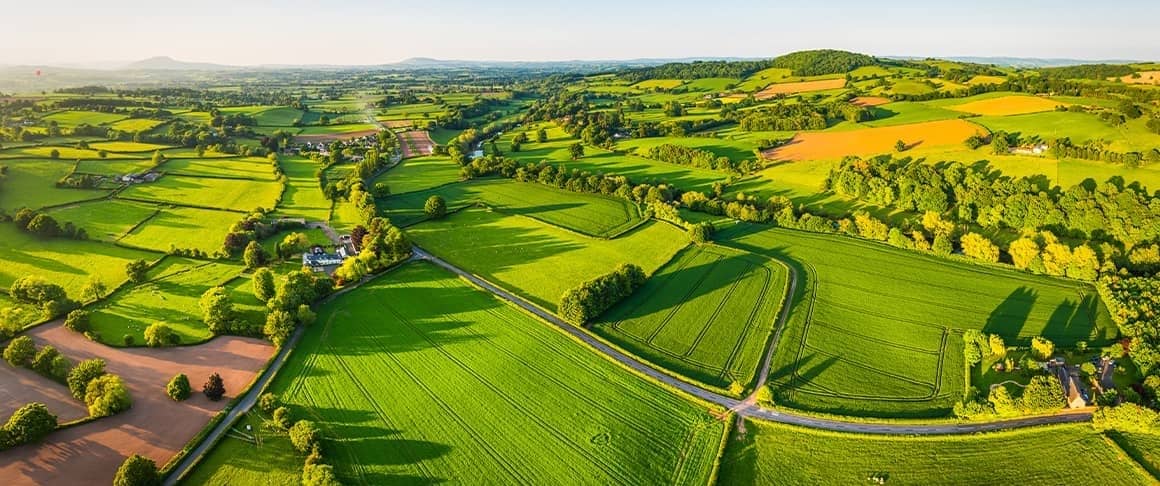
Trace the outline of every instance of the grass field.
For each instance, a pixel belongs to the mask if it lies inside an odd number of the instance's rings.
[[[707,384],[723,388],[735,381],[745,386],[750,384],[759,366],[787,284],[787,274],[783,266],[766,258],[722,247],[702,246],[686,248],[662,268],[640,289],[591,325],[594,331],[621,346],[659,365]]]
[[[1064,112],[1050,112],[999,117],[986,116],[972,119],[977,123],[993,131],[1005,131],[1009,133],[1018,133],[1025,136],[1036,135],[1049,139],[1068,137],[1077,145],[1089,141],[1108,141],[1107,148],[1117,151],[1142,151],[1160,147],[1160,135],[1149,131],[1145,125],[1147,121],[1144,117],[1129,121],[1122,125],[1114,127],[1101,121],[1094,115],[1086,113]]]
[[[86,124],[95,126],[118,121],[127,118],[124,114],[108,113],[85,111],[61,111],[44,116],[42,120],[44,124],[54,121],[62,128],[73,128],[82,124]]]
[[[651,274],[669,260],[688,240],[683,232],[668,224],[654,221],[613,240],[603,240],[584,237],[526,217],[508,215],[480,209],[468,209],[450,216],[444,220],[426,222],[408,229],[408,233],[418,245],[444,259],[518,293],[545,308],[554,310],[562,293],[580,283],[611,271],[620,263],[635,263]]]
[[[156,207],[145,204],[112,199],[108,199],[68,206],[51,211],[50,214],[59,221],[73,223],[77,226],[84,229],[90,239],[114,242],[139,223],[150,217],[157,211]]]
[[[81,159],[101,159],[97,150],[91,149],[80,149],[72,147],[56,146],[26,146],[24,147],[16,147],[5,149],[0,152],[0,159],[5,158],[40,158],[47,159],[51,157],[53,151],[58,152],[59,160],[64,161],[71,161]],[[112,152],[106,154],[105,158],[110,159],[140,158],[140,154],[123,154]]]
[[[270,209],[274,208],[281,189],[280,184],[273,182],[168,175],[155,182],[133,185],[118,195],[125,198],[240,211],[251,211],[259,207]]]
[[[70,297],[79,299],[80,291],[91,275],[95,275],[111,288],[126,280],[125,265],[134,260],[155,261],[160,255],[96,242],[61,239],[39,239],[17,230],[14,224],[4,223],[0,225],[0,250],[5,256],[4,263],[0,268],[0,287],[9,288],[15,279],[26,276],[38,276],[64,287]]]
[[[209,159],[182,159],[166,161],[163,168],[169,175],[211,176],[215,177],[249,179],[264,181],[272,181],[276,180],[273,167],[269,161],[264,158],[244,158],[238,159],[213,158]]]
[[[789,143],[765,152],[765,157],[779,161],[796,161],[840,158],[849,155],[872,155],[893,153],[896,142],[900,140],[909,146],[926,148],[942,146],[961,145],[966,138],[977,133],[986,133],[985,129],[966,121],[955,119],[920,123],[854,130],[827,132],[802,132],[795,136]]]
[[[776,402],[801,408],[852,415],[923,417],[947,415],[964,391],[965,380],[960,330],[973,328],[1003,336],[1009,345],[1028,345],[1032,336],[1044,335],[1060,346],[1070,346],[1079,341],[1108,342],[1117,332],[1091,285],[933,257],[862,240],[741,224],[722,231],[717,241],[740,249],[780,259],[796,269],[800,280],[791,313],[771,367]]]
[[[399,165],[385,172],[375,179],[375,183],[383,182],[387,184],[392,194],[400,194],[427,189],[460,180],[459,172],[460,166],[445,156],[427,156],[407,159],[400,162]]]
[[[1160,478],[1160,435],[1154,435],[1138,433],[1126,433],[1110,432],[1109,435],[1131,456],[1136,460],[1151,474],[1156,478]]]
[[[344,134],[354,132],[374,131],[378,129],[377,125],[366,123],[347,123],[345,124],[340,124],[320,126],[313,126],[303,127],[298,135],[325,135]]]
[[[152,168],[154,164],[148,159],[117,159],[111,160],[99,159],[97,160],[82,160],[78,162],[76,172],[80,173],[113,176],[117,176],[144,172]]]
[[[438,194],[446,200],[449,208],[456,209],[480,202],[504,213],[522,215],[590,236],[601,237],[612,237],[640,223],[643,217],[637,205],[619,198],[593,194],[575,193],[536,183],[526,183],[505,179],[481,179],[458,184],[440,186],[433,190],[391,196],[381,201],[380,206],[395,223],[405,225],[424,219],[423,207],[429,195]]]
[[[23,207],[35,209],[103,197],[108,194],[108,190],[57,188],[54,184],[72,170],[74,163],[69,161],[39,160],[4,160],[0,164],[8,167],[7,173],[0,181],[0,207],[11,214]]]
[[[980,484],[1057,485],[1075,483],[1077,475],[1098,477],[1101,484],[1134,485],[1155,484],[1128,458],[1124,457],[1102,436],[1084,424],[1043,427],[974,435],[942,436],[875,436],[819,431],[766,422],[746,421],[744,436],[734,431],[722,460],[718,485],[798,484],[803,485],[873,485],[872,476],[884,477],[889,485]]]
[[[301,417],[318,421],[326,432],[326,452],[345,484],[429,484],[445,482],[539,484],[707,484],[724,425],[707,411],[628,372],[526,314],[428,264],[413,263],[319,309],[319,316],[271,387]],[[255,449],[235,439],[226,439],[210,455],[188,484],[235,484],[239,481],[293,478],[302,460],[286,465],[283,446]],[[440,295],[439,299],[417,298],[424,295]]]
[[[91,322],[94,330],[99,334],[102,342],[115,345],[124,345],[123,336],[133,335],[136,345],[144,345],[144,330],[153,323],[160,322],[168,325],[180,336],[181,342],[187,344],[204,341],[212,337],[212,333],[204,324],[198,302],[202,294],[211,287],[223,284],[240,273],[243,267],[230,263],[208,262],[175,257],[167,257],[160,264],[149,271],[149,282],[127,288],[115,293],[92,310]]]
[[[281,167],[286,177],[286,184],[285,191],[275,213],[282,216],[304,218],[310,221],[326,221],[329,216],[331,203],[325,196],[319,186],[315,173],[319,165],[308,158],[283,156],[280,160]]]
[[[1052,111],[1062,104],[1058,102],[1044,97],[1032,96],[1004,96],[1004,97],[975,101],[949,106],[950,109],[963,112],[991,116],[1003,116]]]
[[[735,161],[748,160],[753,160],[757,158],[755,151],[756,145],[747,140],[736,140],[714,137],[651,137],[647,138],[629,139],[617,143],[617,150],[633,151],[637,154],[644,156],[650,148],[665,144],[669,144],[705,150],[713,153],[719,157],[723,156]]]
[[[152,152],[169,148],[169,146],[157,144],[136,142],[118,141],[111,141],[107,142],[99,142],[90,144],[90,148],[94,150],[105,150],[109,152],[120,152],[124,153],[141,152],[148,152],[151,154],[142,154],[137,156],[142,156],[151,155]]]
[[[165,121],[142,118],[131,118],[115,122],[109,125],[109,127],[120,131],[133,133],[149,131],[164,123]]]
[[[230,227],[243,217],[240,213],[184,207],[172,207],[163,209],[142,224],[123,236],[119,241],[131,246],[161,251],[168,251],[172,244],[179,248],[202,250],[211,254],[221,249]]]

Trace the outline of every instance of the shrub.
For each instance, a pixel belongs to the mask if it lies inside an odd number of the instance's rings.
[[[168,383],[166,387],[166,394],[172,399],[176,401],[182,401],[188,398],[191,394],[192,390],[190,382],[185,374],[179,373],[172,378]]]
[[[1115,407],[1101,407],[1093,414],[1092,425],[1096,430],[1103,431],[1111,429],[1126,432],[1133,432],[1154,434],[1160,431],[1160,414],[1156,411],[1131,403],[1124,403]]]
[[[320,438],[320,432],[317,426],[312,421],[306,420],[300,420],[293,425],[289,430],[289,437],[292,443],[297,450],[302,453],[307,453],[312,450],[313,446],[319,442]]]
[[[212,401],[219,401],[224,395],[226,390],[222,379],[218,373],[212,373],[203,387],[203,394]]]
[[[31,363],[31,368],[38,373],[49,378],[59,382],[64,381],[67,376],[69,369],[69,365],[68,360],[61,355],[52,345],[46,345],[36,354]]]
[[[268,414],[273,412],[278,407],[279,401],[278,396],[272,393],[265,393],[259,397],[258,402],[259,409]]]
[[[124,462],[118,469],[113,481],[113,486],[156,486],[162,484],[161,477],[155,462],[150,459],[134,454],[128,458]]]
[[[289,312],[275,309],[269,312],[263,329],[264,334],[270,341],[279,346],[286,341],[294,330],[295,324],[294,318]]]
[[[302,486],[338,486],[341,484],[337,479],[332,466],[324,464],[306,464],[303,469],[302,476]]]
[[[129,409],[132,404],[129,393],[120,377],[112,374],[105,374],[90,381],[86,388],[85,401],[91,417],[103,417],[112,415]]]
[[[272,413],[272,422],[275,428],[285,431],[289,429],[292,425],[292,419],[290,410],[286,407],[279,407]]]
[[[64,322],[64,326],[68,329],[75,332],[84,333],[91,330],[90,319],[90,313],[87,311],[82,309],[78,309],[70,312],[67,316]]]
[[[1065,398],[1061,383],[1056,377],[1048,375],[1034,376],[1024,391],[1021,399],[1023,407],[1030,412],[1037,412],[1055,410],[1063,407],[1065,403]]]
[[[3,357],[10,365],[20,367],[29,367],[37,352],[35,344],[29,336],[20,336],[11,340],[3,351]]]
[[[261,245],[256,241],[250,241],[243,253],[243,261],[248,269],[255,269],[265,264],[269,258],[269,256]]]
[[[426,216],[432,219],[441,219],[446,216],[447,208],[445,199],[441,196],[437,195],[431,195],[426,201],[424,207],[424,212]]]
[[[68,374],[66,381],[74,398],[81,400],[85,398],[87,387],[90,381],[106,373],[105,368],[106,364],[104,360],[99,358],[95,358],[82,361],[75,366]]]
[[[710,241],[713,233],[713,226],[709,223],[699,223],[690,226],[688,232],[691,241],[697,244],[703,244]]]
[[[236,319],[236,311],[227,291],[221,285],[207,290],[199,300],[199,306],[202,312],[204,322],[215,335],[224,333],[232,328]]]
[[[23,406],[13,413],[3,428],[6,442],[12,446],[39,441],[57,428],[58,424],[56,416],[50,412],[43,403],[34,402]]]
[[[145,341],[148,347],[157,347],[172,346],[180,343],[180,337],[168,326],[162,323],[153,323],[144,330]]]
[[[129,334],[125,334],[122,338],[123,345],[128,347],[130,346],[134,346],[135,342],[135,338],[133,335]]]
[[[610,273],[582,283],[578,286],[566,291],[560,299],[559,312],[565,319],[577,325],[582,325],[594,318],[633,292],[643,284],[647,278],[641,268],[633,264],[621,264],[617,269]]]

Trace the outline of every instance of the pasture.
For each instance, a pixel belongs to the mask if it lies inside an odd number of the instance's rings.
[[[1079,145],[1090,141],[1106,143],[1105,148],[1121,152],[1150,150],[1154,148],[1160,148],[1160,135],[1152,132],[1146,128],[1147,119],[1142,118],[1128,121],[1120,126],[1112,126],[1102,121],[1096,116],[1088,113],[1062,112],[1051,111],[1040,113],[999,117],[989,116],[974,118],[974,122],[986,127],[992,131],[1004,131],[1010,133],[1016,133],[1026,136],[1037,135],[1049,140],[1057,138],[1070,138],[1073,143]]]
[[[281,184],[274,182],[168,175],[152,183],[135,184],[120,193],[118,197],[129,199],[168,203],[218,209],[248,212],[260,207],[270,209],[274,208],[281,192]]]
[[[859,155],[863,156],[892,153],[896,142],[901,140],[909,146],[926,148],[942,146],[959,145],[968,137],[977,133],[985,133],[985,129],[966,121],[955,119],[911,124],[831,132],[799,132],[789,143],[763,152],[766,158],[777,161],[798,161],[805,160],[838,159],[848,155]]]
[[[376,184],[380,182],[387,184],[392,194],[401,194],[428,189],[450,183],[460,181],[460,166],[445,156],[427,156],[403,160],[395,167],[384,172],[374,180]]]
[[[127,116],[121,114],[86,111],[60,111],[45,116],[41,119],[43,123],[56,122],[61,128],[72,128],[84,124],[96,126],[114,122],[127,118]]]
[[[161,251],[167,251],[172,247],[187,249],[199,249],[210,255],[221,249],[230,226],[242,219],[241,213],[186,207],[168,207],[162,209],[123,236],[119,241],[124,244],[136,247]]]
[[[313,419],[323,427],[328,460],[334,461],[340,479],[349,484],[476,482],[482,478],[499,483],[544,484],[706,484],[725,424],[701,407],[630,373],[521,311],[427,263],[412,263],[320,308],[318,323],[310,328],[271,387],[299,418]],[[283,478],[296,483],[302,456],[290,464],[279,456],[284,447],[253,448],[235,439],[227,439],[213,451],[190,483],[224,484],[239,478]]]
[[[773,98],[777,96],[819,91],[838,89],[845,87],[847,81],[843,78],[836,79],[824,79],[807,81],[779,83],[772,84],[759,91],[754,95],[756,99],[761,100]]]
[[[1129,485],[1154,484],[1154,479],[1149,477],[1103,437],[1085,424],[1050,426],[972,435],[938,436],[882,436],[820,431],[761,421],[747,420],[742,433],[735,429],[728,443],[719,474],[719,485],[799,484],[803,485],[874,484],[873,476],[885,478],[886,484],[992,484],[1053,485],[1074,483],[1076,474],[1091,475],[1106,484]]]
[[[12,223],[2,223],[0,227],[0,250],[5,256],[4,265],[0,266],[0,287],[9,288],[15,279],[27,276],[38,276],[64,287],[70,297],[79,299],[81,289],[92,275],[98,277],[110,288],[126,280],[125,265],[134,260],[141,259],[154,262],[160,255],[91,241],[82,241],[63,239],[39,239],[19,230]]]
[[[4,160],[0,164],[8,167],[7,173],[0,181],[0,207],[11,214],[24,207],[35,209],[100,198],[107,195],[108,191],[93,189],[58,188],[55,183],[72,171],[75,162],[54,160]]]
[[[990,116],[1003,116],[1052,111],[1063,104],[1045,97],[1033,96],[1013,95],[967,102],[967,103],[951,105],[946,108],[962,112]]]
[[[168,175],[201,176],[264,181],[272,181],[276,180],[273,167],[270,161],[264,158],[255,157],[253,158],[222,158],[200,159],[179,159],[166,161],[162,167]]]
[[[621,263],[635,263],[650,274],[662,266],[680,249],[689,243],[684,232],[667,223],[652,221],[615,239],[605,240],[590,238],[523,216],[507,215],[482,209],[467,209],[437,221],[428,221],[408,229],[408,235],[421,247],[456,265],[517,293],[546,309],[553,310],[564,291],[586,281],[609,272]]]
[[[84,229],[90,239],[112,242],[117,240],[130,230],[143,221],[153,216],[159,210],[154,206],[145,204],[113,199],[107,199],[84,203],[62,207],[48,212],[60,222],[71,222],[78,227]]]
[[[963,394],[965,381],[960,330],[975,329],[1003,336],[1008,345],[1028,345],[1033,336],[1045,336],[1060,346],[1073,346],[1076,342],[1107,343],[1118,333],[1091,285],[900,250],[883,244],[834,235],[823,235],[740,223],[722,231],[717,239],[722,244],[778,259],[794,267],[800,279],[789,318],[771,367],[775,402],[805,409],[842,414],[888,417],[944,417]]]
[[[109,127],[119,131],[134,133],[149,131],[164,123],[164,121],[144,118],[129,118],[109,124]]]
[[[59,160],[68,161],[88,159],[119,159],[140,158],[139,153],[134,155],[109,152],[102,158],[98,150],[92,149],[82,149],[73,147],[57,146],[46,146],[30,146],[9,148],[0,151],[0,158],[37,158],[48,159],[52,157],[53,151],[57,152]]]
[[[786,290],[787,274],[783,266],[767,258],[717,246],[698,246],[685,249],[648,280],[646,284],[591,325],[594,331],[620,346],[660,366],[709,385],[726,389],[733,381],[745,386],[751,383],[760,364]]]
[[[315,171],[319,168],[318,164],[307,158],[290,156],[282,156],[279,163],[286,178],[285,190],[275,212],[278,216],[305,218],[309,221],[324,221],[328,219],[331,206],[331,202],[325,196],[319,186],[318,180],[315,176]]]

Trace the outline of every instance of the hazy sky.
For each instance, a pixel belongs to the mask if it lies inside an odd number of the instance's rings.
[[[451,59],[519,60],[610,59],[712,56],[769,57],[798,49],[838,48],[880,55],[953,56],[958,55],[1160,60],[1160,0],[1119,0],[1098,2],[1071,0],[979,0],[970,2],[896,1],[650,0],[513,0],[503,1],[425,0],[398,2],[391,0],[283,0],[275,2],[248,0],[133,1],[125,0],[11,1],[0,17],[0,64],[42,64],[136,59],[165,55],[183,60],[236,64],[376,64],[416,57]]]

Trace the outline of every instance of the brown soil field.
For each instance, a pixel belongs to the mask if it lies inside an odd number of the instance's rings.
[[[1147,84],[1160,85],[1160,71],[1142,71],[1138,73],[1141,77],[1136,78],[1130,75],[1119,78],[1122,82],[1132,84]]]
[[[883,105],[891,102],[891,100],[885,97],[865,96],[857,97],[851,100],[852,103],[859,106],[870,107]]]
[[[369,130],[365,130],[348,132],[331,134],[311,135],[298,135],[293,138],[297,142],[310,142],[314,143],[319,142],[329,142],[337,140],[347,140],[375,134],[380,130],[374,129]]]
[[[1035,96],[1004,96],[1002,97],[970,102],[964,104],[949,106],[947,108],[957,111],[982,115],[995,116],[1004,116],[1052,111],[1058,106],[1066,104],[1053,100]]]
[[[407,131],[398,134],[401,149],[404,158],[414,157],[433,154],[435,143],[431,140],[427,131]]]
[[[88,340],[79,334],[69,331],[58,322],[40,326],[26,333],[41,345],[52,344],[73,362],[100,356],[107,361],[107,370],[122,377],[129,388],[134,405],[128,412],[55,432],[41,443],[26,445],[0,453],[0,477],[5,486],[54,484],[71,485],[108,485],[123,460],[134,453],[150,457],[161,467],[196,436],[213,417],[250,384],[275,351],[269,343],[257,339],[233,337],[219,337],[201,345],[161,349],[139,348],[112,348]],[[176,373],[186,373],[195,391],[191,399],[176,403],[165,395],[165,385]],[[202,384],[215,371],[222,376],[227,393],[221,401],[211,402],[200,392]],[[45,379],[44,385],[60,386]]]
[[[846,84],[846,80],[842,78],[834,79],[773,84],[755,94],[755,98],[759,100],[768,99],[780,94],[792,94],[804,92],[827,90],[843,88]]]
[[[48,379],[28,369],[12,367],[6,363],[0,363],[0,420],[6,420],[14,411],[31,402],[44,403],[52,413],[56,414],[61,423],[83,418],[88,415],[85,405],[72,397],[67,386]]]
[[[920,147],[924,148],[960,144],[969,136],[978,133],[987,133],[986,129],[964,120],[956,119],[885,127],[869,128],[837,132],[800,132],[788,143],[779,147],[767,150],[762,154],[764,158],[776,161],[792,161],[838,159],[848,155],[863,156],[890,153],[894,152],[895,143],[900,139],[911,148]]]
[[[397,128],[404,128],[411,127],[413,123],[411,120],[402,120],[388,120],[380,122],[385,126],[392,129]]]

